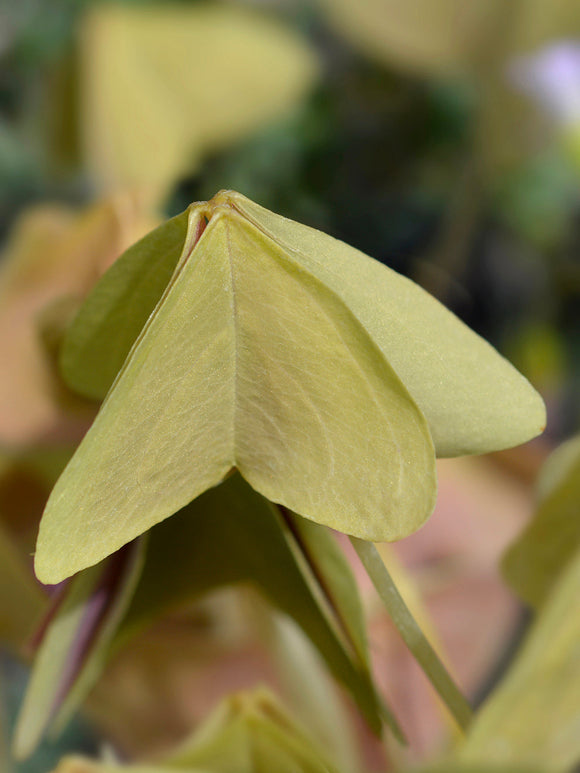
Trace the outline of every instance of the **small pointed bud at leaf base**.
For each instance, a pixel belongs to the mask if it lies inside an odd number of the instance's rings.
[[[128,304],[146,319],[92,427],[52,493],[40,527],[35,567],[40,580],[53,583],[94,563],[181,508],[237,468],[250,485],[267,498],[311,520],[369,541],[395,541],[423,525],[433,509],[436,491],[434,442],[440,454],[477,453],[520,443],[542,431],[545,419],[543,402],[527,381],[487,344],[417,286],[354,249],[326,235],[268,212],[235,192],[222,192],[209,202],[196,203],[189,209],[187,233],[178,258],[173,237],[169,239],[167,257],[175,269],[168,283],[158,286],[143,305],[139,298]],[[115,284],[135,271],[148,240],[130,257],[132,268],[125,272],[122,258],[116,271],[103,278],[71,327],[67,376],[80,373],[102,343],[99,332],[110,332],[102,319],[118,312],[128,288],[118,292]]]
[[[551,455],[543,468],[539,483],[539,501],[536,515],[506,554],[503,561],[504,576],[517,593],[528,603],[537,607],[541,606],[548,597],[556,582],[580,547],[580,437],[575,437],[562,445]]]

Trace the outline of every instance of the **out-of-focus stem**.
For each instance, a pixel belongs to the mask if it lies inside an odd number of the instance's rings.
[[[404,601],[374,544],[351,536],[351,542],[393,622],[409,649],[459,726],[464,730],[469,726],[473,713],[468,703],[412,615]]]

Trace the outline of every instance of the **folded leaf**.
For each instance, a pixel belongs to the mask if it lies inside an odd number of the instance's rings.
[[[227,698],[218,706],[184,746],[167,760],[180,769],[193,764],[211,769],[217,773],[275,773],[339,773],[322,749],[317,747],[307,734],[285,711],[273,695],[265,689],[258,689],[251,693],[240,693]]]
[[[188,224],[188,213],[185,212],[161,225],[127,250],[121,259],[114,263],[103,280],[97,283],[73,323],[72,330],[65,338],[61,351],[60,362],[62,374],[70,387],[81,394],[100,401],[104,398],[140,332],[171,278],[180,257],[187,246]]]
[[[537,607],[544,603],[563,571],[580,547],[580,438],[576,437],[564,444],[553,453],[543,469],[539,484],[540,499],[535,517],[515,543],[510,547],[503,560],[503,573],[509,583],[524,600]]]
[[[36,556],[37,574],[44,581],[53,583],[96,562],[178,510],[226,476],[235,467],[259,493],[309,519],[358,536],[379,541],[399,539],[417,529],[432,512],[436,490],[433,445],[424,418],[374,341],[339,296],[304,266],[302,258],[264,233],[238,211],[239,196],[225,193],[189,211],[194,246],[178,264],[175,274],[138,338],[100,412],[52,493],[41,523]],[[201,235],[196,214],[209,221]]]
[[[577,552],[549,599],[545,604],[516,661],[505,678],[479,713],[460,755],[460,760],[474,764],[490,763],[535,766],[562,773],[573,769],[580,760],[580,656],[578,643],[580,639],[580,616],[576,613],[580,593],[580,552]]]
[[[157,763],[130,765],[93,762],[80,757],[65,758],[53,773],[175,773],[180,770],[184,773],[298,773],[339,773],[324,752],[284,710],[274,696],[264,689],[259,689],[251,693],[234,694],[221,702],[187,742],[176,752]]]
[[[525,378],[486,342],[472,331],[435,299],[411,281],[349,246],[313,229],[278,216],[237,194],[234,205],[302,265],[338,295],[362,324],[410,393],[427,420],[438,457],[483,453],[519,444],[540,433],[545,426],[545,408],[541,398]]]

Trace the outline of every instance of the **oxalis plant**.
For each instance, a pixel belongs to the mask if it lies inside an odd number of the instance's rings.
[[[362,612],[349,566],[329,528],[347,534],[399,631],[459,726],[468,727],[471,709],[408,610],[373,542],[400,540],[420,528],[432,513],[436,496],[435,458],[484,453],[520,444],[543,431],[546,413],[540,396],[507,361],[420,287],[346,244],[268,211],[237,192],[221,191],[209,202],[197,202],[131,247],[100,280],[65,331],[60,348],[60,372],[71,390],[103,403],[97,417],[54,488],[41,521],[35,557],[35,571],[41,583],[56,584],[72,578],[57,596],[40,638],[34,670],[17,729],[15,747],[20,757],[30,753],[47,729],[59,730],[86,696],[110,657],[143,627],[169,609],[224,585],[249,581],[301,627],[337,679],[348,689],[374,733],[381,734],[384,722],[404,742],[396,717],[376,690],[371,674]],[[265,716],[272,721],[271,696],[261,696],[253,706],[270,706]]]

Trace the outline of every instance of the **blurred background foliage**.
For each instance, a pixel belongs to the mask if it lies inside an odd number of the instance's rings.
[[[46,492],[95,412],[93,406],[65,392],[50,358],[64,325],[93,282],[122,250],[159,221],[224,188],[236,189],[266,207],[338,237],[419,282],[512,360],[542,393],[548,405],[547,437],[512,461],[528,486],[547,450],[578,431],[580,410],[580,11],[576,0],[305,0],[250,0],[226,3],[209,0],[182,0],[171,4],[145,0],[0,0],[0,238],[5,258],[0,279],[0,508],[0,584],[19,589],[1,602],[0,633],[6,650],[3,689],[9,726],[23,677],[13,662],[48,602],[29,574],[28,559]],[[568,457],[569,476],[552,482],[541,496],[538,519],[506,560],[506,574],[525,599],[536,605],[556,580],[552,573],[542,581],[526,578],[521,557],[537,557],[557,519],[578,519],[577,457]],[[546,566],[577,565],[577,530],[551,548]],[[78,752],[92,748],[83,728],[62,742]],[[35,773],[51,766],[46,757],[24,763],[18,770]],[[148,746],[126,734],[128,749]],[[577,570],[565,593],[572,597]],[[480,486],[487,473],[475,473]]]
[[[28,1],[3,5],[0,82],[0,230],[5,236],[17,215],[32,202],[49,198],[81,205],[103,192],[136,185],[148,201],[172,215],[193,200],[209,198],[219,188],[235,188],[269,208],[329,232],[420,281],[477,330],[493,341],[552,398],[550,432],[559,438],[579,419],[574,395],[580,379],[578,342],[578,176],[580,172],[578,86],[580,55],[573,42],[580,26],[576,4],[486,0],[464,7],[459,1],[337,0],[236,3],[183,2],[169,6],[130,0],[115,5],[87,0]]]

